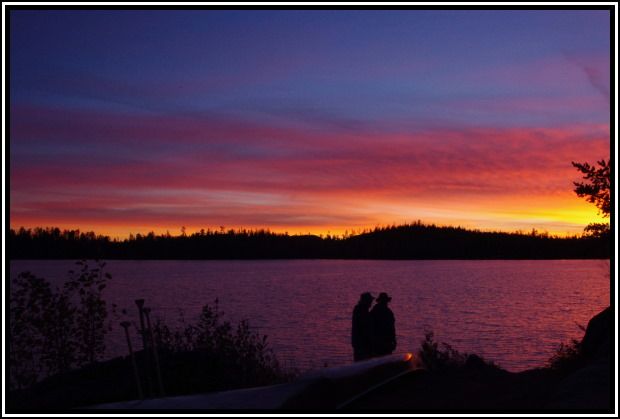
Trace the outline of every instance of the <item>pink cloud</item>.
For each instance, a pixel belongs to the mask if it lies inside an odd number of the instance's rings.
[[[60,154],[38,160],[29,156],[27,150],[12,161],[10,175],[11,223],[47,224],[70,220],[81,223],[120,224],[143,223],[157,225],[209,224],[245,226],[293,226],[375,225],[385,214],[363,207],[383,203],[408,208],[413,215],[416,209],[455,199],[465,204],[500,199],[505,202],[556,196],[559,202],[572,193],[572,181],[579,178],[570,161],[595,161],[609,156],[609,127],[605,125],[578,125],[553,128],[419,128],[411,132],[330,133],[212,117],[198,118],[112,115],[18,107],[12,116],[11,144],[15,144],[46,136],[96,143],[109,136],[119,157],[90,155],[68,157]],[[145,151],[136,155],[127,152],[127,142],[135,141]],[[152,143],[168,146],[166,154],[152,154]]]

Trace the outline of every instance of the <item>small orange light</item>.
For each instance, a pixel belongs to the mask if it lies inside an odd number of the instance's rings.
[[[406,353],[404,356],[404,361],[406,362],[410,361],[413,357],[413,354],[411,353]]]

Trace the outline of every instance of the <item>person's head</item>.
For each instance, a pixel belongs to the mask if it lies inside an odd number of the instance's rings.
[[[388,294],[384,292],[381,292],[377,298],[376,300],[377,304],[386,304],[391,301],[392,298],[388,296]]]
[[[371,294],[370,292],[365,292],[360,295],[360,301],[359,301],[361,304],[370,306],[371,305],[374,298]]]

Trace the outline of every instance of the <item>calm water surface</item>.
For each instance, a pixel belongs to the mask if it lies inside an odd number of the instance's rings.
[[[267,337],[282,364],[304,369],[345,364],[353,361],[350,340],[350,316],[361,292],[370,291],[375,295],[384,290],[392,296],[391,307],[395,314],[398,344],[397,352],[417,351],[426,330],[433,330],[436,340],[448,343],[460,351],[477,353],[511,371],[517,371],[544,365],[560,343],[584,335],[577,325],[586,325],[589,318],[610,304],[609,262],[596,260],[514,261],[450,261],[274,260],[268,261],[109,261],[106,268],[113,275],[105,292],[106,300],[128,310],[129,316],[120,316],[108,338],[107,356],[125,355],[127,350],[122,330],[117,323],[122,319],[137,320],[136,298],[145,298],[154,315],[176,324],[183,315],[187,320],[196,318],[203,304],[219,299],[219,305],[229,320],[249,319],[253,329]],[[11,261],[11,278],[25,269],[59,284],[65,280],[67,270],[74,268],[74,261]],[[133,346],[139,346],[137,334]]]

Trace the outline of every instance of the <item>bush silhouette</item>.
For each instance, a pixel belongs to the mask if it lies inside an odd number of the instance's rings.
[[[105,349],[104,336],[109,327],[106,326],[107,306],[101,294],[110,275],[104,272],[105,263],[96,261],[93,268],[83,261],[78,261],[78,271],[69,271],[69,279],[60,287],[53,288],[47,280],[36,276],[29,272],[21,272],[10,286],[10,301],[9,305],[10,325],[9,337],[10,375],[11,387],[21,388],[30,386],[39,379],[92,363],[101,358]]]

